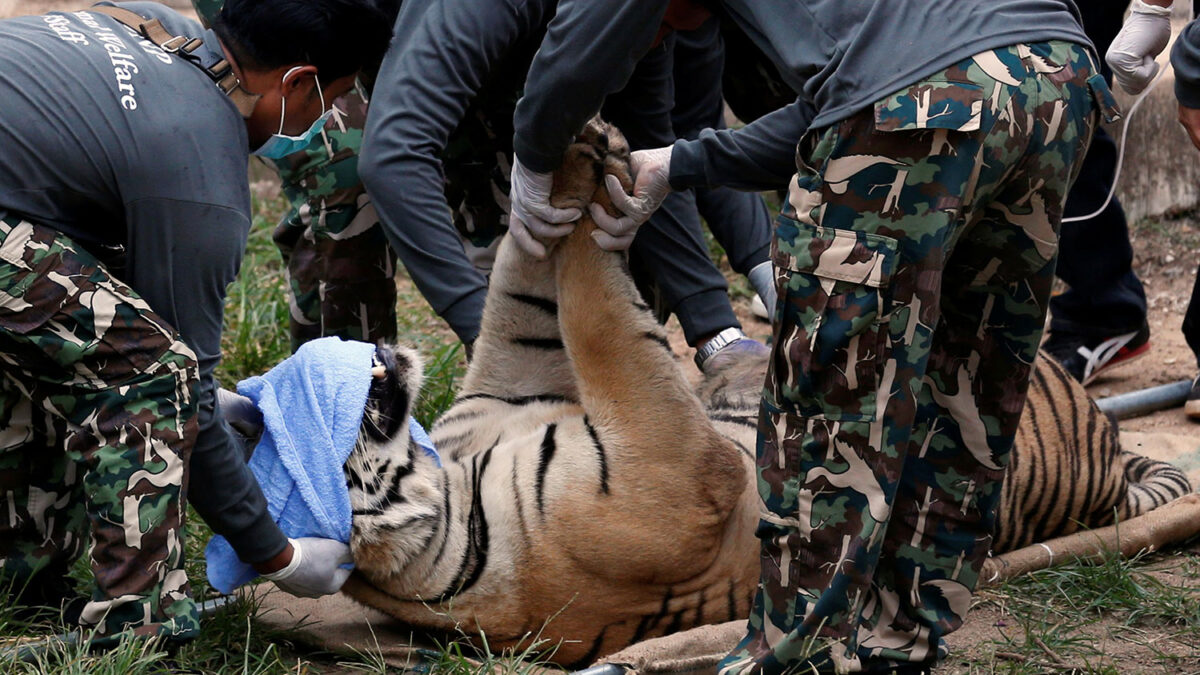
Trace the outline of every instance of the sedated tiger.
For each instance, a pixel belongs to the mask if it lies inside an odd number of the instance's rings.
[[[446,464],[441,468],[409,439],[405,420],[421,386],[422,360],[407,347],[379,347],[378,354],[388,373],[372,387],[360,439],[345,467],[354,511],[351,547],[358,571],[343,589],[355,599],[423,630],[484,635],[491,650],[522,647],[538,637],[555,646],[551,660],[576,668],[640,640],[700,625],[746,617],[759,574],[758,505],[753,452],[765,357],[736,359],[695,387],[686,380],[660,326],[640,299],[619,254],[602,252],[591,239],[587,203],[596,200],[612,211],[603,183],[604,173],[615,175],[630,188],[629,149],[616,129],[594,119],[570,148],[554,181],[554,206],[583,208],[584,217],[573,232],[540,261],[506,242],[501,246],[473,359],[455,404],[436,422],[431,435]],[[1003,487],[994,550],[1001,551],[1142,513],[1190,491],[1185,476],[1172,466],[1120,451],[1115,428],[1052,359],[1040,359]]]

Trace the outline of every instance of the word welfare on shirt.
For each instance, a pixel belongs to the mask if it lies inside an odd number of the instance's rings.
[[[132,111],[137,110],[137,103],[134,76],[140,72],[132,50],[120,36],[110,28],[102,25],[89,13],[81,11],[73,14],[82,24],[91,30],[91,37],[103,45],[112,66],[120,99],[120,104],[125,110]],[[65,14],[45,15],[43,19],[59,38],[82,46],[91,45],[86,34],[74,30],[75,26]],[[142,51],[153,56],[164,64],[169,64],[173,61],[171,56],[146,39],[138,39],[138,45]]]

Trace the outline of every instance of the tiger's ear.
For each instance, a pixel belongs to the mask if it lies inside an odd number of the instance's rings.
[[[423,386],[424,378],[424,362],[419,352],[409,347],[397,344],[391,347],[393,355],[397,362],[397,375],[404,378],[408,395],[409,405],[406,410],[407,415],[412,415],[412,406],[417,399]]]

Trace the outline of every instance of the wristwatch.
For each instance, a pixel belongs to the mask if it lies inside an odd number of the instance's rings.
[[[698,368],[703,370],[703,364],[708,358],[728,345],[745,337],[743,331],[736,327],[729,327],[719,332],[702,347],[697,350],[695,355],[694,360]]]

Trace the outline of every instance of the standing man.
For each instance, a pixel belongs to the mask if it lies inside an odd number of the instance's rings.
[[[1101,373],[1146,355],[1150,349],[1145,290],[1133,269],[1133,254],[1125,213],[1116,195],[1105,205],[1114,180],[1118,149],[1113,139],[1101,126],[1097,131],[1066,202],[1061,230],[1056,275],[1068,285],[1065,291],[1051,297],[1049,334],[1042,347],[1076,379],[1086,385]],[[1085,31],[1100,54],[1107,50],[1120,30],[1126,9],[1131,6],[1129,0],[1091,0],[1077,3]],[[1102,62],[1102,72],[1111,84],[1112,71]],[[1146,3],[1136,0],[1131,5],[1136,15]],[[1070,219],[1093,215],[1083,221]]]
[[[988,549],[1000,484],[1021,412],[1049,298],[1063,202],[1096,125],[1096,101],[1111,101],[1073,4],[1066,0],[725,0],[727,12],[777,65],[799,99],[737,131],[705,131],[695,140],[634,154],[635,188],[632,198],[610,183],[610,194],[625,216],[616,220],[592,204],[600,246],[619,249],[673,188],[720,184],[751,190],[793,179],[772,245],[780,304],[760,418],[757,460],[761,510],[762,572],[745,639],[722,663],[721,672],[927,672],[946,651],[941,638],[961,625]],[[662,16],[666,0],[562,1],[530,71],[516,115],[512,226],[544,239],[571,229],[546,202],[551,175],[569,141],[606,94],[621,87]]]
[[[769,258],[771,219],[761,195],[720,187],[683,190],[670,194],[649,222],[665,221],[667,226],[639,229],[639,236],[646,239],[672,232],[692,232],[702,237],[701,218],[724,250],[733,271],[745,276],[768,312],[774,311],[775,301],[773,270]],[[673,132],[668,142],[678,138],[694,138],[705,128],[724,128],[725,107],[722,95],[723,71],[725,67],[725,52],[719,19],[705,11],[704,20],[695,28],[675,30],[670,52],[672,104],[670,119]],[[684,256],[671,255],[672,241],[650,243],[653,249],[667,249],[668,254],[658,258],[672,265],[671,275],[680,277],[697,273],[687,268],[696,266]],[[631,267],[637,280],[638,261],[631,259]]]
[[[287,540],[268,514],[264,499],[217,408],[213,372],[219,360],[224,292],[237,273],[251,220],[246,167],[249,150],[298,144],[325,122],[330,101],[349,90],[361,65],[386,49],[388,21],[370,0],[230,0],[210,32],[157,3],[133,3],[0,21],[0,148],[0,385],[0,570],[24,604],[59,605],[71,591],[63,576],[87,546],[97,587],[78,615],[80,625],[94,632],[93,644],[112,646],[123,632],[181,640],[196,635],[198,617],[183,568],[185,496],[214,530],[228,537],[242,558],[292,593],[314,596],[337,591],[347,574],[348,546],[324,539]]]
[[[1159,67],[1155,60],[1170,41],[1172,0],[1134,0],[1131,12],[1106,54],[1106,59],[1121,87],[1131,94],[1138,94],[1147,88],[1158,73]],[[1177,39],[1169,57],[1175,72],[1175,94],[1178,101],[1178,118],[1194,145],[1200,150],[1200,25],[1194,20],[1186,26]],[[1182,325],[1185,340],[1200,364],[1200,269],[1199,269]],[[1184,410],[1185,416],[1194,421],[1200,421],[1200,375],[1193,380]]]
[[[410,0],[403,3],[391,46],[379,74],[359,169],[392,243],[420,291],[467,346],[478,336],[492,256],[500,235],[515,234],[508,219],[510,182],[522,179],[511,163],[511,119],[529,67],[556,10],[557,0],[505,0],[482,5],[472,0]],[[661,289],[666,311],[675,312],[690,346],[701,347],[698,364],[714,355],[717,347],[740,343],[740,348],[761,348],[744,337],[728,300],[725,280],[711,259],[697,223],[659,221],[634,247],[652,279]],[[607,110],[636,148],[671,142],[671,36],[646,50],[637,66],[636,81]]]
[[[525,82],[526,73],[556,12],[557,0],[505,0],[482,4],[473,0],[405,0],[395,25],[395,36],[378,76],[359,169],[398,255],[421,292],[467,346],[478,335],[491,260],[499,235],[526,237],[524,230],[514,231],[508,218],[509,181],[519,185],[524,175],[511,161],[511,115]],[[633,245],[633,253],[662,292],[664,309],[677,315],[688,344],[698,348],[697,362],[701,367],[722,348],[763,349],[762,345],[743,336],[729,301],[725,279],[712,262],[697,221],[659,219]],[[605,114],[622,129],[633,147],[651,147],[671,142],[671,34],[663,42],[645,45],[632,82],[622,83],[623,95],[606,106]],[[661,15],[654,28],[657,33],[664,24]],[[576,55],[563,55],[564,60],[575,62]],[[566,212],[578,218],[578,209]]]

